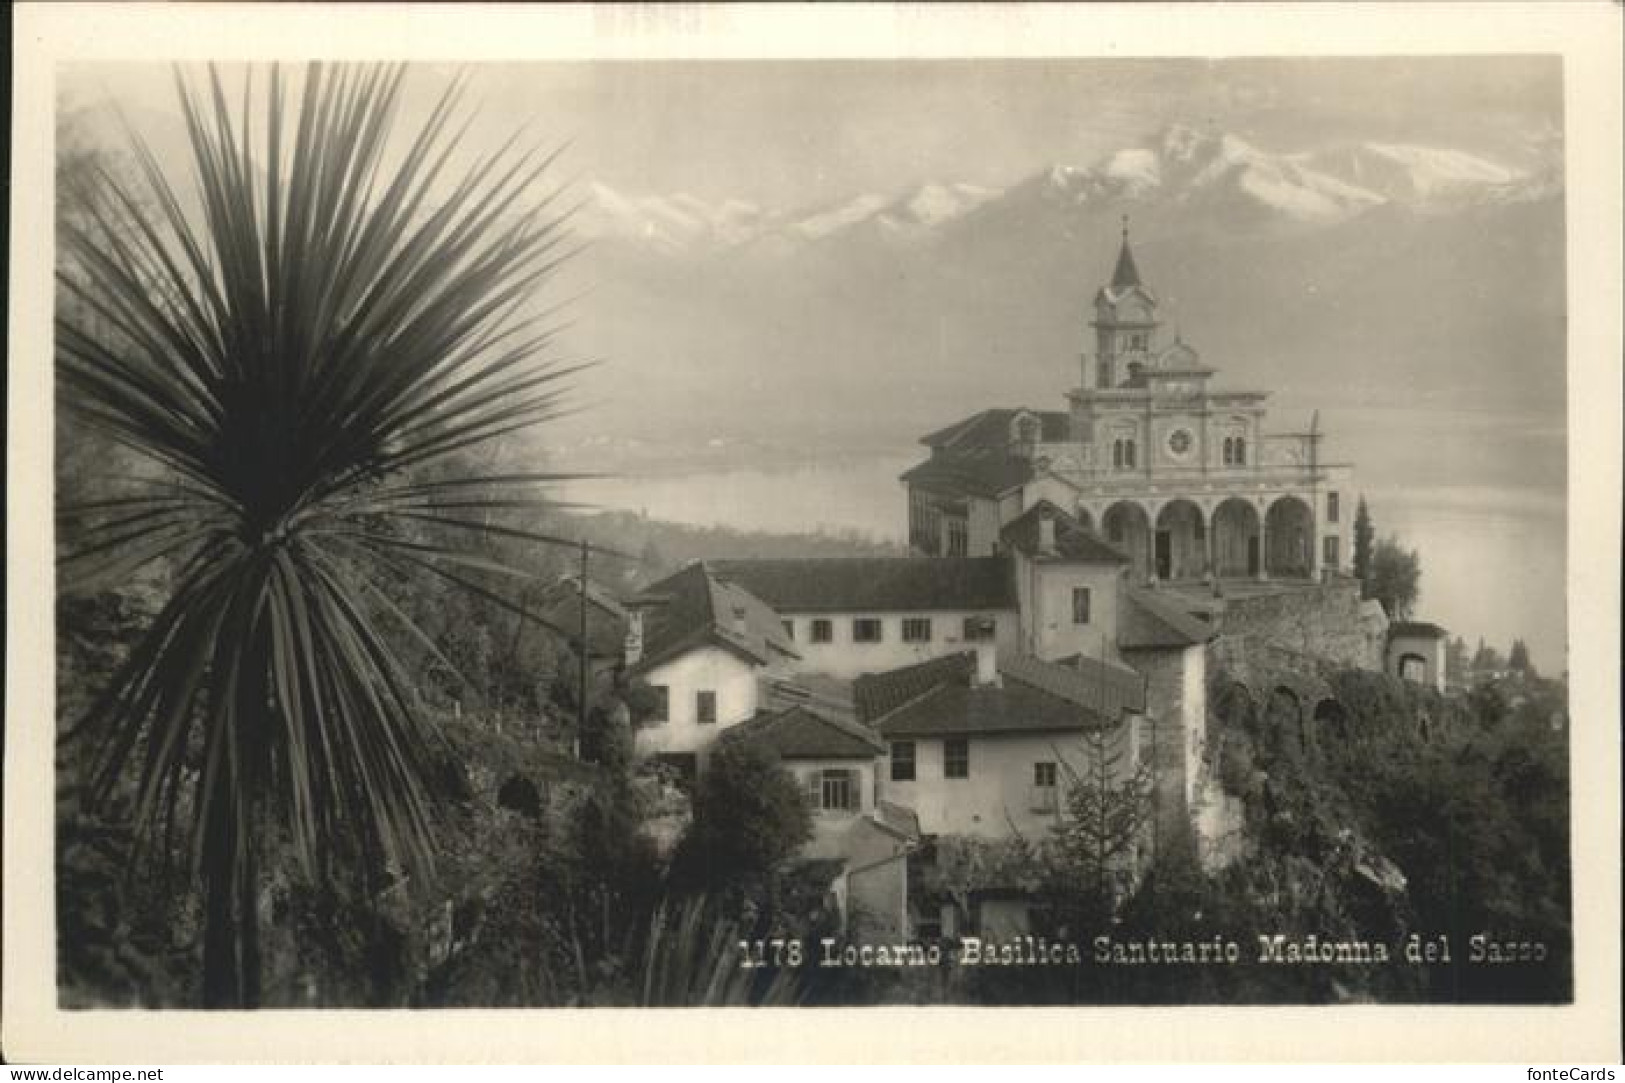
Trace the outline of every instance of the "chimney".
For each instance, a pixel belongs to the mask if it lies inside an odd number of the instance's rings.
[[[975,650],[976,662],[975,687],[997,687],[1000,683],[997,667],[997,656],[995,644],[987,639],[976,642]]]
[[[1053,553],[1055,549],[1055,521],[1047,515],[1041,514],[1039,518],[1039,535],[1038,548],[1041,553]]]
[[[624,644],[624,664],[629,667],[637,664],[641,659],[643,651],[643,614],[642,609],[628,609],[628,621]]]

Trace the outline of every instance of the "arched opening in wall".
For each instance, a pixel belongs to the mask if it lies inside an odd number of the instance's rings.
[[[1256,720],[1256,707],[1251,690],[1244,684],[1238,681],[1221,683],[1213,689],[1206,720],[1206,743],[1210,750],[1222,749],[1226,741],[1226,734],[1233,731],[1248,733],[1254,732]]]
[[[1297,496],[1283,496],[1271,504],[1265,517],[1266,571],[1273,578],[1306,578],[1310,576],[1314,541],[1313,515],[1308,505]]]
[[[1120,501],[1107,509],[1102,520],[1107,541],[1130,557],[1131,571],[1134,581],[1142,581],[1150,575],[1149,550],[1151,529],[1148,514],[1140,505],[1131,501]]]
[[[1096,528],[1093,517],[1087,508],[1080,506],[1076,508],[1075,517],[1080,526],[1085,532],[1094,533]]]
[[[1335,699],[1329,697],[1318,700],[1313,711],[1316,732],[1330,733],[1342,742],[1346,742],[1350,736],[1348,726],[1347,713],[1341,704]]]
[[[1164,506],[1157,515],[1154,553],[1156,574],[1160,580],[1199,579],[1206,571],[1207,528],[1201,508],[1189,500],[1176,499]]]
[[[1261,568],[1259,517],[1256,509],[1249,501],[1233,497],[1222,501],[1214,511],[1211,524],[1214,573],[1221,577],[1236,578],[1256,576]]]
[[[532,819],[540,818],[542,811],[542,797],[540,792],[532,782],[522,776],[514,775],[505,781],[498,791],[497,799],[499,807],[524,815]]]
[[[1304,751],[1302,703],[1297,693],[1287,685],[1279,685],[1271,690],[1266,706],[1265,720],[1269,731],[1280,748],[1284,749],[1289,744],[1296,746],[1300,751]]]
[[[1402,679],[1414,683],[1427,684],[1427,660],[1421,655],[1413,653],[1407,653],[1400,656],[1398,660],[1398,676]]]

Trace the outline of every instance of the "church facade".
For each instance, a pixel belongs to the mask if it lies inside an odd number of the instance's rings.
[[[1066,410],[989,409],[922,438],[931,457],[902,476],[909,494],[909,544],[920,554],[976,556],[998,552],[1002,527],[1041,499],[1069,510],[1083,525],[1127,554],[1136,581],[1202,581],[1210,579],[1311,580],[1343,570],[1348,562],[1351,509],[1343,499],[1350,466],[1325,461],[1317,419],[1307,431],[1280,433],[1267,429],[1267,392],[1213,388],[1214,372],[1179,335],[1165,342],[1156,296],[1140,277],[1126,227],[1113,276],[1093,298],[1091,349],[1082,353],[1079,385],[1067,394]]]

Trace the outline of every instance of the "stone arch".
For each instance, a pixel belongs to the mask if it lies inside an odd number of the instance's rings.
[[[1210,526],[1214,574],[1220,577],[1238,578],[1257,575],[1262,569],[1260,522],[1258,511],[1250,501],[1237,497],[1230,497],[1220,502],[1212,513]]]
[[[1267,721],[1280,730],[1275,736],[1284,743],[1288,734],[1300,750],[1304,750],[1303,714],[1301,698],[1295,689],[1285,684],[1277,684],[1272,688],[1267,701],[1266,712]]]
[[[1199,578],[1207,572],[1207,525],[1202,509],[1192,500],[1177,497],[1163,505],[1156,515],[1153,557],[1157,578],[1175,580]]]
[[[1102,521],[1106,540],[1130,557],[1132,577],[1139,582],[1148,577],[1151,570],[1149,564],[1151,521],[1146,509],[1135,501],[1121,500],[1106,509]]]
[[[1317,730],[1323,731],[1328,729],[1334,732],[1339,739],[1345,741],[1350,737],[1347,712],[1339,701],[1332,697],[1323,697],[1316,702],[1312,714]]]
[[[1085,531],[1091,533],[1095,533],[1095,527],[1094,518],[1090,510],[1080,504],[1076,507],[1075,517],[1081,528]]]
[[[499,807],[505,808],[533,819],[539,819],[542,813],[543,798],[537,787],[528,779],[518,774],[507,779],[499,789],[497,799]]]
[[[1256,723],[1257,704],[1252,689],[1244,682],[1237,680],[1224,680],[1214,684],[1206,715],[1207,731],[1206,736],[1208,748],[1220,748],[1225,731],[1235,728],[1251,731]]]
[[[1265,571],[1272,578],[1307,578],[1312,574],[1315,538],[1313,513],[1308,504],[1300,497],[1288,495],[1278,498],[1270,504],[1264,520],[1264,549]]]

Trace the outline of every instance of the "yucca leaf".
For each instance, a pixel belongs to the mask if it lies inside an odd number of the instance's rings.
[[[172,563],[173,594],[73,736],[97,738],[93,800],[129,788],[137,833],[155,846],[189,807],[192,867],[211,897],[206,988],[243,990],[243,972],[223,981],[218,968],[252,968],[252,885],[267,832],[285,834],[308,875],[317,875],[337,852],[359,854],[373,875],[428,881],[435,731],[420,715],[416,689],[377,617],[417,647],[439,653],[380,586],[376,571],[432,573],[524,612],[467,577],[514,573],[490,555],[422,537],[426,528],[473,538],[477,532],[544,544],[574,544],[557,533],[472,519],[546,507],[541,488],[563,477],[538,470],[430,477],[427,469],[467,449],[557,417],[567,408],[561,390],[580,367],[545,359],[559,333],[528,314],[568,253],[559,189],[539,187],[558,155],[503,145],[455,178],[465,80],[455,79],[391,159],[405,68],[308,65],[296,81],[274,65],[263,80],[248,74],[237,97],[212,67],[199,85],[176,72],[178,104],[191,151],[191,202],[126,120],[142,191],[101,172],[81,192],[85,215],[63,228],[56,363],[62,409],[156,466],[160,478],[110,479],[103,495],[57,509],[78,540],[59,559],[64,589],[88,588],[160,560]]]

